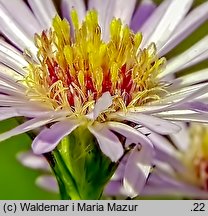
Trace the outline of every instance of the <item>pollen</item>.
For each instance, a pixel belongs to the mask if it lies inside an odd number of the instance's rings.
[[[96,11],[92,10],[87,13],[84,21],[80,23],[76,11],[71,11],[71,26],[66,19],[62,19],[57,15],[52,22],[52,27],[48,30],[35,35],[35,44],[38,49],[37,57],[39,62],[30,62],[27,68],[28,74],[24,81],[28,89],[27,94],[30,100],[39,100],[54,109],[64,109],[84,115],[93,109],[94,105],[104,92],[109,92],[113,100],[112,110],[126,110],[131,107],[136,107],[151,101],[157,99],[164,90],[164,86],[159,82],[158,75],[164,67],[166,62],[165,58],[158,58],[155,44],[151,43],[147,48],[140,49],[140,45],[142,40],[142,33],[134,34],[127,25],[123,25],[120,19],[113,19],[110,24],[109,29],[109,39],[107,42],[102,39],[102,30],[98,22],[98,15]]]

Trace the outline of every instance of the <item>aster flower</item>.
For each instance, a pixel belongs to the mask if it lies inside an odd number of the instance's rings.
[[[29,8],[25,2],[18,0],[10,2],[0,1],[1,32],[14,46],[1,39],[0,44],[1,63],[0,68],[0,98],[1,102],[0,113],[0,120],[19,116],[24,117],[22,125],[0,135],[1,141],[15,135],[37,129],[33,134],[34,138],[32,148],[35,154],[45,154],[57,177],[64,198],[99,198],[103,188],[115,170],[122,157],[128,152],[128,161],[125,167],[124,180],[124,186],[130,197],[135,195],[133,191],[140,191],[144,184],[150,170],[153,156],[153,145],[145,134],[135,129],[135,124],[164,135],[178,132],[181,128],[170,120],[175,120],[207,122],[206,92],[208,87],[204,75],[205,71],[196,72],[197,78],[191,79],[185,75],[176,80],[172,79],[178,71],[191,66],[207,58],[207,37],[202,39],[180,55],[167,61],[163,56],[192,32],[207,19],[208,2],[189,12],[193,1],[187,0],[164,1],[157,9],[151,1],[143,1],[137,9],[135,0],[129,2],[123,1],[99,1],[89,0],[86,5],[84,1],[62,1],[63,15],[69,20],[70,24],[58,16],[52,1],[48,0],[42,1],[28,0]],[[139,165],[139,169],[136,175],[132,175],[132,168]],[[97,191],[95,189],[95,179],[99,176]],[[138,12],[144,19],[137,23]],[[18,8],[21,13],[13,13],[13,8]],[[144,6],[148,6],[148,10],[142,10]],[[69,190],[68,194],[64,194],[64,190]],[[130,27],[138,33],[134,34]],[[85,191],[80,194],[84,187]]]
[[[208,199],[208,127],[207,125],[192,123],[188,128],[185,124],[182,131],[177,135],[172,135],[169,140],[163,137],[157,136],[157,141],[166,145],[167,146],[158,145],[158,151],[157,156],[155,162],[156,168],[153,172],[149,179],[148,183],[144,189],[142,193],[145,195],[158,195],[162,196],[167,195],[174,195],[180,197],[186,197],[194,199]]]

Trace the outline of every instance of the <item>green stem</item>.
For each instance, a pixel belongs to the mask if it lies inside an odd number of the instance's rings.
[[[105,186],[108,182],[113,174],[118,164],[111,162],[109,158],[104,155],[99,148],[96,140],[86,127],[79,127],[72,133],[67,137],[63,139],[56,149],[49,153],[45,154],[45,158],[46,157],[56,177],[59,187],[60,191],[61,199],[84,200],[100,199],[102,195]]]
[[[49,153],[45,154],[45,156],[50,164],[51,167],[56,177],[59,187],[61,199],[66,200],[79,200],[81,199],[77,189],[76,183],[66,165],[61,155],[58,150],[54,150],[53,153]]]

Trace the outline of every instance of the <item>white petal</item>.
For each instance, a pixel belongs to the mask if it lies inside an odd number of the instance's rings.
[[[18,97],[13,98],[8,96],[2,95],[0,95],[0,101],[1,107],[16,106],[24,106],[30,101],[23,100],[19,100]]]
[[[44,175],[39,177],[36,179],[36,182],[37,186],[38,186],[48,191],[58,193],[59,191],[58,183],[57,182],[54,176],[48,175]]]
[[[149,146],[143,145],[140,151],[136,146],[134,150],[132,150],[130,154],[125,168],[123,184],[126,192],[129,197],[134,197],[138,195],[142,190],[145,184],[151,168],[153,160],[154,154],[153,155],[153,150],[154,149]]]
[[[44,129],[37,135],[32,144],[32,148],[34,153],[37,154],[41,154],[52,151],[59,143],[63,138],[69,134],[79,126],[81,124],[77,121],[71,120],[64,120],[66,121],[61,121],[52,125],[50,128],[46,128]]]
[[[172,103],[172,105],[182,104],[182,103],[186,101],[187,102],[190,100],[194,99],[194,96],[196,99],[196,96],[199,97],[201,96],[206,93],[207,83],[202,83],[186,87],[179,89],[179,90],[174,88],[174,92],[173,89],[171,93],[171,89],[168,89],[170,92],[168,95],[163,98],[152,103],[153,104],[168,104]],[[200,96],[200,92],[203,88],[203,94],[201,91],[201,95]]]
[[[13,47],[4,41],[2,40],[0,40],[0,61],[6,65],[17,71],[19,74],[24,75],[25,75],[26,72],[22,69],[28,65],[28,64],[24,59],[21,53],[19,52]]]
[[[55,119],[47,117],[46,117],[39,117],[32,119],[18,126],[11,130],[4,133],[0,134],[0,141],[2,141],[7,139],[13,136],[24,133],[28,131],[32,130],[47,124],[50,122],[51,122]]]
[[[185,168],[184,167],[178,159],[180,155],[180,153],[167,138],[151,131],[149,129],[142,127],[137,127],[137,130],[144,134],[148,135],[147,136],[151,141],[154,146],[155,152],[155,160],[153,161],[160,160],[169,161],[167,162],[169,163],[164,165],[171,166],[176,170],[181,171],[179,172],[184,172]]]
[[[154,181],[154,182],[161,181],[162,178],[164,181],[168,178],[171,177],[171,178],[175,176],[175,172],[176,172],[178,171],[174,170],[171,163],[167,163],[167,157],[164,161],[164,157],[161,161],[160,158],[156,159],[155,158],[154,163],[155,167],[153,171],[153,175],[149,177],[152,181],[153,177],[152,179],[151,177],[154,176]],[[178,160],[178,162],[182,165],[183,165],[181,160]],[[158,153],[154,154],[157,156],[156,154]],[[157,175],[154,175],[155,173]],[[159,172],[159,176],[158,174]]]
[[[111,180],[104,189],[104,195],[107,196],[122,196],[120,195],[129,196],[126,193],[126,192],[123,187],[123,185],[121,181],[113,181]]]
[[[38,0],[28,0],[28,2],[30,6],[33,11],[34,14],[41,25],[43,29],[47,29],[51,27],[52,20],[55,16],[57,13],[57,12],[53,3],[51,0],[46,0],[42,1]]]
[[[171,134],[170,137],[173,142],[179,150],[180,151],[187,151],[190,143],[190,139],[187,125],[185,123],[181,122],[177,122],[177,124],[180,126],[181,130],[176,134],[178,135],[174,134]]]
[[[24,107],[18,107],[20,108],[14,107],[0,107],[0,119],[1,121],[12,117],[16,117],[21,116],[29,118],[40,117],[40,116],[43,117],[49,116],[49,117],[55,114],[55,111],[51,111],[44,109],[41,107],[35,107],[31,105],[26,108]],[[63,115],[64,117],[64,112]]]
[[[0,92],[1,92],[0,94],[3,94],[19,98],[25,98],[24,92],[19,92],[12,88],[7,86],[5,86],[1,84],[0,85]]]
[[[104,0],[106,1],[100,0],[89,0],[89,9],[93,9],[92,8],[96,9],[99,15],[99,24],[101,27],[103,34],[103,38],[106,42],[109,38],[109,25],[111,21],[114,17],[116,18],[120,18],[123,24],[130,24],[131,19],[134,9],[136,0],[132,0],[128,2],[125,0],[113,0],[115,1],[109,0]]]
[[[6,106],[4,105],[8,104],[12,105],[14,102],[14,106],[16,104],[25,104],[29,101],[23,98],[20,98],[16,96],[10,96],[2,94],[0,94],[0,100],[1,106]]]
[[[208,2],[204,2],[206,3],[202,4],[190,12],[186,17],[179,25],[173,35],[163,47],[159,50],[160,56],[162,56],[168,52],[183,40],[196,29],[208,18]]]
[[[92,112],[85,116],[88,117],[90,119],[95,120],[100,114],[100,113],[104,111],[112,105],[112,98],[109,92],[105,92],[97,101]]]
[[[114,9],[115,1],[109,0],[101,1],[103,0],[89,0],[88,5],[88,9],[95,9],[98,13],[99,14],[98,21],[102,31],[102,37],[106,42],[109,38],[109,26],[110,22],[112,19],[114,15]],[[108,14],[107,16],[105,15]]]
[[[205,83],[206,85],[198,89],[192,93],[188,95],[188,96],[181,100],[176,103],[175,105],[177,105],[177,106],[185,103],[186,102],[192,101],[197,98],[203,95],[204,94],[206,94],[208,90],[208,84],[206,83]]]
[[[140,113],[118,113],[120,114],[115,114],[114,118],[118,118],[123,120],[127,120],[135,123],[140,124],[158,133],[166,135],[165,134],[175,133],[179,131],[180,129],[180,127],[169,121],[155,117],[156,116],[147,115]],[[113,117],[113,115],[110,116]]]
[[[117,162],[123,154],[123,148],[119,140],[116,135],[115,135],[103,124],[96,123],[93,125],[88,127],[90,131],[96,138],[99,144],[101,151],[107,156],[114,162]]]
[[[170,115],[163,113],[157,114],[158,117],[161,117],[168,120],[174,121],[178,121],[193,122],[208,123],[208,115],[206,115],[201,113],[195,114],[168,114]]]
[[[118,133],[119,133],[125,137],[129,140],[129,144],[132,143],[138,144],[139,143],[143,145],[148,145],[152,146],[152,144],[148,138],[135,129],[125,124],[117,122],[107,122],[106,124],[110,130],[112,130]]]
[[[160,114],[164,115],[162,114],[167,115],[171,115],[171,114],[175,115],[176,113],[176,115],[180,114],[184,115],[185,114],[195,114],[199,112],[196,111],[183,109],[179,109],[177,110],[172,110],[161,112],[160,111],[159,116]]]
[[[122,181],[124,176],[124,173],[127,161],[128,161],[129,154],[125,154],[119,162],[118,166],[115,172],[111,178],[112,181]]]
[[[166,0],[162,2],[155,10],[147,20],[142,26],[140,30],[142,32],[143,36],[142,45],[141,43],[141,48],[144,48],[144,46],[148,40],[149,38],[153,33],[157,26],[159,22],[160,21],[167,10],[167,8],[171,5],[171,1],[167,0]]]
[[[180,180],[175,177],[172,177],[168,175],[165,176],[165,173],[164,173],[158,172],[160,173],[154,173],[151,175],[147,185],[143,190],[141,194],[142,195],[155,195],[159,196],[163,195],[168,196],[179,196],[184,198],[184,196],[187,197],[194,199],[198,198],[203,199],[208,199],[208,195],[207,191],[203,190],[200,188],[194,185],[192,185],[187,182],[180,181]],[[158,177],[158,180],[156,182],[154,181],[155,177]]]
[[[8,107],[4,108],[6,107],[0,107],[0,121],[11,118],[15,116],[15,117],[18,116],[16,112],[15,112],[13,108],[10,107],[6,108]]]
[[[191,61],[195,60],[198,56],[208,51],[207,42],[208,44],[208,36],[205,37],[196,43],[191,47],[179,55],[169,60],[165,69],[162,73],[160,73],[158,77],[161,78],[167,75],[172,74],[176,72],[182,68],[185,64],[191,63]]]
[[[140,4],[139,5],[138,9],[136,9],[136,10],[131,21],[131,25],[130,26],[133,31],[136,32],[139,30],[144,23],[150,16],[155,9],[156,7],[155,3],[151,0],[142,0]]]
[[[206,59],[208,59],[208,50],[206,51],[201,54],[200,54],[195,58],[189,62],[185,64],[181,67],[181,70],[192,66],[192,65],[196,65],[196,64],[201,62]]]
[[[39,156],[34,154],[30,151],[26,152],[24,152],[18,153],[17,158],[21,163],[23,165],[30,168],[35,169],[40,169],[44,171],[50,171],[50,167],[48,163],[44,157],[43,156]]]
[[[4,64],[0,63],[0,71],[1,75],[5,75],[3,76],[8,77],[12,80],[16,82],[19,82],[20,84],[20,80],[21,82],[24,78],[25,77],[21,74],[20,74],[16,71],[10,68]],[[3,78],[2,79],[3,81]]]
[[[14,0],[10,1],[0,0],[1,4],[7,9],[10,14],[10,16],[14,18],[21,27],[32,37],[33,37],[34,33],[37,33],[41,31],[41,28],[39,24],[35,18],[32,12],[23,0]],[[18,10],[15,14],[14,12],[17,8]]]
[[[85,17],[86,9],[85,4],[83,0],[62,0],[61,2],[62,12],[63,16],[69,20],[70,20],[70,13],[72,9],[75,9],[78,15],[79,19],[79,21],[83,21]]]
[[[116,18],[120,18],[124,25],[129,25],[133,14],[136,2],[136,0],[132,0],[127,2],[126,0],[114,0],[115,4],[114,13],[114,17]]]
[[[193,0],[182,0],[184,1],[178,0],[173,0],[175,1],[171,1],[171,3],[157,25],[157,26],[152,34],[148,39],[144,45],[144,46],[148,46],[151,42],[154,42],[155,43],[158,50],[166,43],[173,32],[180,22],[184,17],[190,8],[193,2]]]
[[[25,87],[19,82],[18,81],[23,79],[23,77],[16,72],[17,71],[12,70],[6,66],[0,63],[0,84],[1,84],[11,87],[20,91],[25,92]]]
[[[20,26],[10,15],[6,9],[5,9],[1,3],[0,4],[0,13],[1,23],[0,21],[1,32],[21,50],[23,51],[26,47],[28,49],[35,55],[37,50],[33,42],[33,40]]]
[[[24,100],[17,99],[19,98],[17,97],[12,97],[4,95],[0,95],[0,101],[1,107],[14,106],[12,105],[16,106],[21,105],[23,106],[26,105],[28,101]]]
[[[126,162],[123,162],[123,158],[127,156],[126,154],[119,163],[119,164],[115,172],[111,178],[112,181],[121,181],[123,179],[125,167],[126,166]]]
[[[180,88],[186,86],[190,86],[194,84],[202,82],[208,80],[208,69],[206,68],[207,69],[203,69],[199,71],[188,74],[189,75],[181,76],[181,77],[174,80],[175,83],[179,83]]]
[[[176,151],[174,147],[172,145],[165,137],[153,132],[148,129],[144,127],[137,127],[136,129],[144,134],[148,134],[147,137],[151,140],[153,145],[154,145],[155,148],[162,150],[166,153],[170,155],[174,155]],[[178,131],[177,135],[179,133]]]
[[[129,108],[129,110],[128,108],[129,112],[135,113],[134,112],[136,113],[151,114],[157,113],[163,111],[168,110],[170,107],[170,105],[166,105],[164,102],[164,105],[160,105],[159,101],[157,106],[157,104],[155,105],[148,105],[148,106],[146,105],[133,108]]]

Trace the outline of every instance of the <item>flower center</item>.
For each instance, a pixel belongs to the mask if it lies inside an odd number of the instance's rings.
[[[187,160],[187,165],[191,166],[195,174],[195,177],[202,188],[208,191],[208,127],[204,125],[198,124],[192,124],[190,130],[190,141],[191,139],[190,148],[186,156]]]
[[[158,58],[156,54],[156,48],[154,42],[150,46],[142,50],[139,48],[142,38],[141,33],[134,34],[127,26],[123,26],[120,19],[113,19],[110,24],[110,38],[107,43],[102,40],[101,28],[98,24],[98,16],[96,11],[89,11],[86,15],[85,20],[80,25],[76,11],[71,11],[72,26],[66,20],[62,20],[58,15],[53,20],[52,28],[47,31],[43,31],[41,35],[35,35],[35,43],[39,53],[37,55],[39,63],[30,62],[27,69],[29,73],[24,81],[28,88],[27,96],[32,100],[39,100],[46,103],[54,109],[66,109],[78,113],[86,114],[92,110],[96,101],[101,97],[104,92],[109,92],[113,99],[112,110],[125,110],[130,107],[138,106],[145,103],[159,98],[160,94],[164,91],[164,87],[159,82],[157,77],[163,67],[165,62],[165,58]]]

